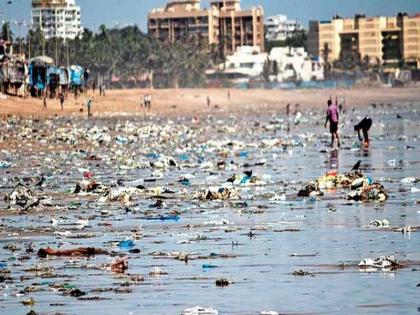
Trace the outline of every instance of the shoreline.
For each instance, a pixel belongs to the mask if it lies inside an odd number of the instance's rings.
[[[378,105],[382,104],[405,105],[420,103],[420,87],[396,88],[370,87],[349,89],[285,90],[264,90],[260,89],[250,90],[227,89],[122,89],[108,90],[106,96],[99,96],[97,91],[94,96],[93,112],[95,117],[100,118],[131,115],[139,116],[176,117],[190,117],[207,115],[224,116],[233,114],[250,115],[258,115],[284,113],[289,102],[293,111],[298,103],[301,111],[307,109],[322,109],[326,104],[326,100],[331,96],[345,97],[347,108],[358,107],[365,107],[374,103]],[[87,117],[87,111],[84,105],[87,96],[79,96],[77,100],[71,95],[66,99],[63,112],[58,99],[47,99],[47,111],[42,111],[42,99],[36,98],[25,98],[10,96],[0,100],[1,114],[3,118],[9,115],[24,117],[50,118],[58,116],[67,117]],[[146,110],[140,106],[140,98],[147,93],[152,93],[152,110]],[[207,108],[207,95],[211,101],[211,110]],[[92,96],[91,90],[86,94]],[[228,90],[230,94],[230,99],[228,99]]]

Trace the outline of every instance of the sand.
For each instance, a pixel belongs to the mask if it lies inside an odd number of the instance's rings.
[[[348,107],[369,105],[373,103],[380,104],[391,104],[395,105],[420,102],[420,88],[416,87],[404,88],[371,88],[316,90],[243,90],[230,89],[230,100],[228,100],[228,89],[178,89],[144,90],[139,89],[125,90],[108,90],[105,97],[95,92],[93,110],[95,116],[131,115],[156,115],[164,117],[173,116],[186,116],[207,115],[209,112],[214,115],[224,115],[232,113],[250,114],[263,113],[284,112],[287,103],[291,104],[293,109],[295,104],[300,104],[301,109],[326,106],[326,101],[329,96],[335,97],[335,95],[344,96]],[[76,101],[72,95],[66,99],[64,112],[60,109],[59,99],[49,100],[47,111],[42,111],[42,100],[34,98],[9,97],[5,100],[0,100],[1,116],[12,114],[23,116],[48,117],[53,116],[86,115],[86,109],[84,105],[87,96],[80,96]],[[146,111],[139,106],[141,97],[149,91],[152,96],[152,110]],[[207,95],[211,100],[211,111],[207,107]],[[91,90],[87,95],[92,95]],[[81,112],[81,108],[85,109]]]

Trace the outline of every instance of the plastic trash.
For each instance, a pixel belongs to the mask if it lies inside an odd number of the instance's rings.
[[[372,220],[369,224],[370,227],[389,227],[389,221],[385,219],[381,219],[383,220]]]
[[[111,271],[117,273],[124,273],[128,268],[128,257],[116,257],[112,262],[110,265]]]
[[[181,312],[181,315],[218,315],[219,313],[218,311],[210,307],[211,308],[209,308],[198,306],[192,308],[188,308]]]
[[[135,246],[134,242],[131,240],[127,240],[119,242],[118,247],[119,245],[119,248],[123,250],[127,250]]]
[[[412,187],[411,189],[411,193],[415,194],[413,193],[419,193],[420,191],[420,189],[415,187]]]
[[[358,265],[365,268],[370,267],[381,269],[384,269],[393,267],[400,266],[400,263],[396,260],[394,256],[381,256],[377,258],[366,258],[361,261]]]
[[[412,177],[407,177],[401,180],[402,185],[403,184],[412,184],[417,182],[418,180],[416,178]]]
[[[155,221],[173,221],[177,222],[181,219],[179,215],[158,215],[160,216],[152,217],[147,217],[143,218],[146,220]]]
[[[154,269],[153,267],[149,273],[150,276],[157,276],[168,275],[168,272],[158,267],[154,267]]]
[[[160,155],[156,153],[150,153],[146,154],[146,157],[150,159],[159,159],[160,157]]]
[[[203,264],[202,267],[202,269],[213,269],[218,268],[218,266],[210,264]]]
[[[5,161],[0,161],[0,169],[6,169],[11,167],[12,165],[12,163]]]

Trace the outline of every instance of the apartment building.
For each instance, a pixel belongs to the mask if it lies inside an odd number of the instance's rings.
[[[404,13],[400,13],[396,16],[388,17],[383,16],[377,17],[367,17],[363,15],[357,15],[353,18],[342,18],[337,16],[329,21],[310,21],[308,39],[308,50],[311,55],[316,56],[322,56],[325,44],[328,44],[329,52],[329,61],[337,60],[342,55],[358,52],[363,59],[367,55],[372,61],[377,60],[383,64],[396,64],[402,60],[407,62],[418,63],[420,60],[420,13],[412,16]]]
[[[268,17],[265,23],[266,37],[267,41],[283,41],[290,37],[297,31],[302,31],[303,27],[302,23],[297,20],[288,19],[286,15],[277,15]]]
[[[76,5],[75,0],[32,0],[32,29],[41,29],[46,39],[56,38],[69,39],[74,39],[82,34],[83,30],[81,24],[81,13],[80,6]]]
[[[226,54],[236,51],[237,47],[246,46],[252,46],[259,47],[262,52],[264,49],[264,13],[262,7],[255,7],[248,9],[241,9],[240,4],[240,0],[210,0],[208,8],[201,8],[201,0],[172,0],[164,8],[154,9],[148,14],[148,31],[150,35],[165,41],[173,42],[182,40],[191,35],[198,34],[206,38],[209,45],[220,45]]]

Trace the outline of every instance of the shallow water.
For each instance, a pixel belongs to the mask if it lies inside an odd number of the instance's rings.
[[[419,193],[409,192],[416,184],[404,186],[399,182],[407,176],[420,177],[419,104],[396,107],[382,107],[348,111],[342,118],[343,144],[337,155],[327,148],[329,136],[323,128],[323,112],[304,112],[307,121],[286,131],[287,118],[283,116],[204,118],[197,124],[186,118],[170,121],[155,118],[71,119],[57,119],[45,122],[20,121],[15,124],[2,122],[2,149],[0,158],[15,163],[11,168],[1,170],[0,262],[6,263],[12,279],[0,284],[0,314],[26,314],[31,308],[20,303],[31,297],[36,301],[32,309],[41,314],[180,314],[185,308],[200,305],[217,309],[220,314],[257,314],[266,309],[288,314],[386,313],[411,314],[419,312],[419,265],[415,262],[408,268],[367,272],[354,266],[363,258],[394,254],[401,261],[420,261],[420,240],[418,232],[404,234],[388,230],[373,229],[368,226],[372,219],[388,219],[391,227],[420,226]],[[163,194],[166,206],[161,209],[149,208],[155,201],[153,197],[136,196],[128,209],[118,202],[98,204],[99,195],[82,196],[71,193],[82,175],[77,168],[87,168],[95,174],[93,178],[111,187],[121,178],[126,186],[137,179],[150,179],[154,169],[136,164],[139,160],[153,161],[149,153],[173,156],[181,167],[163,170],[164,178],[142,184],[147,187],[161,186],[172,190],[174,194]],[[345,190],[330,191],[318,200],[296,199],[297,191],[309,181],[318,178],[336,164],[341,172],[349,171],[360,158],[365,173],[384,185],[391,197],[384,203],[358,203],[345,200]],[[59,257],[39,259],[35,251],[46,246],[67,248],[92,245],[129,255],[129,268],[125,277],[108,271],[82,267],[112,262],[111,256],[97,256],[89,259]],[[52,196],[55,206],[21,215],[8,209],[3,197],[10,193],[19,178],[41,175],[46,177],[44,188],[33,188],[38,194]],[[254,174],[267,179],[267,185],[239,187],[242,200],[220,201],[201,201],[192,197],[195,192],[225,183],[229,176],[251,169]],[[369,113],[374,119],[371,149],[366,152],[351,148],[357,137],[352,130],[352,123]],[[79,219],[89,219],[89,225],[76,233],[94,233],[88,238],[70,238],[55,236],[51,218],[59,220],[58,231],[71,230]],[[140,225],[143,237],[134,242],[141,254],[130,254],[112,244],[130,237]],[[99,300],[87,301],[64,295],[52,285],[71,284],[88,294],[84,298],[98,297]],[[145,220],[145,210],[153,210],[160,215],[176,210],[181,214],[179,222]],[[154,252],[185,252],[202,258],[186,262],[166,257],[153,257]],[[109,126],[103,133],[112,136],[108,145],[88,138],[96,133],[87,128]],[[289,146],[263,147],[262,139],[278,139],[289,140]],[[208,140],[241,140],[242,145],[224,145],[216,149]],[[54,267],[54,271],[48,275],[27,270],[37,265]],[[270,201],[266,195],[271,192],[286,193],[287,201]],[[77,127],[76,142],[59,139],[60,127],[67,136]],[[169,272],[167,276],[151,277],[148,271],[157,266]],[[190,186],[183,186],[178,180],[184,174],[195,174]],[[216,287],[215,280],[226,277],[233,283],[225,288]],[[103,157],[101,161],[87,161],[80,150]],[[144,282],[132,283],[127,274],[144,275]],[[118,135],[129,137],[133,143],[118,144],[114,138]],[[314,276],[297,277],[292,273],[301,268]],[[237,165],[236,170],[214,166],[223,159],[227,166]],[[40,292],[26,293],[20,292],[31,285]],[[244,163],[256,163],[264,159],[265,165],[245,167]],[[34,244],[35,253],[25,253],[25,246]],[[229,258],[211,257],[211,253],[233,255]],[[214,163],[213,167],[202,168],[204,161]],[[203,264],[212,264],[218,268],[203,269]],[[19,248],[15,251],[6,248],[12,244]],[[70,268],[69,260],[78,261]],[[218,225],[223,219],[230,224]],[[395,166],[387,162],[395,159]],[[397,111],[403,118],[397,120]]]

